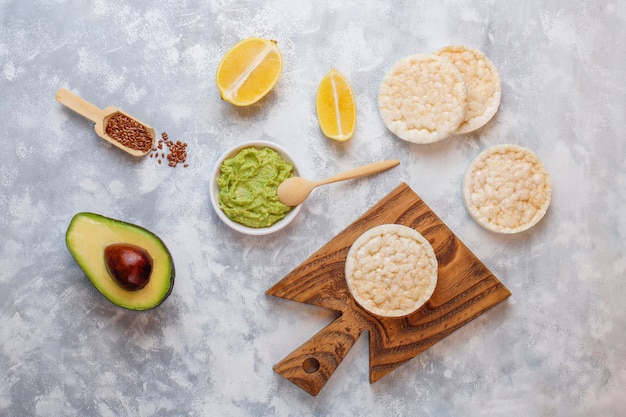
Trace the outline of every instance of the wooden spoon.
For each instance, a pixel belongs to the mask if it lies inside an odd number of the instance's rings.
[[[153,148],[155,140],[155,134],[153,129],[148,125],[114,107],[109,106],[102,110],[87,101],[64,88],[62,88],[57,91],[55,98],[59,102],[95,123],[94,129],[99,136],[110,143],[134,156],[144,156]],[[140,129],[141,135],[149,137],[149,148],[146,144],[139,149],[135,147],[128,146],[106,133],[106,127],[112,117],[117,114],[120,114],[126,118],[131,119],[139,124],[140,126],[127,127],[128,132],[136,132],[136,128]],[[146,131],[141,131],[141,125]],[[124,125],[120,128],[124,131]]]
[[[277,189],[277,194],[280,201],[289,206],[296,206],[305,201],[313,189],[319,186],[331,183],[365,176],[383,171],[396,166],[401,162],[398,160],[386,160],[369,164],[359,167],[351,169],[319,181],[312,181],[302,177],[292,177],[285,180],[281,183]]]

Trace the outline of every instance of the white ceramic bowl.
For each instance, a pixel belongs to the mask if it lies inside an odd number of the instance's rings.
[[[245,226],[230,219],[221,209],[218,200],[219,188],[217,182],[220,175],[220,167],[225,160],[234,156],[241,150],[245,148],[254,147],[258,149],[262,149],[266,147],[273,149],[286,161],[294,166],[293,175],[298,176],[300,175],[298,167],[294,159],[285,149],[273,142],[258,140],[260,141],[252,141],[243,143],[228,150],[218,159],[211,175],[210,192],[210,198],[214,209],[220,219],[231,228],[242,233],[252,235],[264,235],[273,233],[286,227],[298,214],[301,208],[300,204],[287,213],[285,217],[271,226],[262,228],[256,228]]]

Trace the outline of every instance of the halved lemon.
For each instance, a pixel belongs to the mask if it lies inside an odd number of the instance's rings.
[[[326,137],[339,141],[344,141],[350,139],[354,133],[356,122],[356,108],[355,101],[351,87],[347,79],[341,73],[332,68],[322,79],[317,90],[316,103],[317,112],[320,128]]]
[[[283,60],[276,41],[259,38],[248,38],[237,43],[224,55],[217,69],[216,82],[218,88],[223,99],[237,106],[247,106],[255,103],[268,94],[276,84],[282,72]]]

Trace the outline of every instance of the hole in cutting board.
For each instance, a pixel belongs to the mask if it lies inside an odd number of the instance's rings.
[[[314,358],[308,358],[303,362],[302,366],[304,371],[308,373],[313,373],[319,370],[320,366],[320,364],[318,360]]]

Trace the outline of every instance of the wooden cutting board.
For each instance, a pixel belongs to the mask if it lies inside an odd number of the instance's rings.
[[[406,184],[402,183],[378,203],[269,289],[265,294],[330,309],[342,313],[339,317],[274,366],[275,371],[311,395],[317,395],[362,333],[367,330],[369,334],[369,357],[370,383],[374,382],[510,296],[510,292]],[[345,282],[344,269],[345,258],[353,242],[364,232],[376,225],[394,223],[414,228],[430,241],[438,260],[438,282],[432,297],[422,308],[404,318],[383,318],[372,315],[358,305],[352,297]]]

